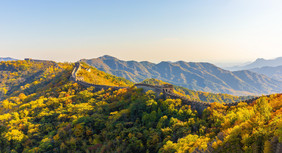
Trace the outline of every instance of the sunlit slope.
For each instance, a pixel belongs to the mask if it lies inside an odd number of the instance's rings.
[[[29,94],[41,91],[47,90],[50,88],[52,88],[55,82],[66,81],[68,80],[73,67],[72,65],[68,64],[59,64],[49,61],[36,62],[32,61],[20,60],[22,61],[12,61],[0,62],[0,100],[4,98],[4,97],[16,95],[20,93]]]
[[[23,60],[18,61],[12,61],[0,62],[0,80],[1,78],[0,87],[0,100],[6,97],[11,96],[17,95],[20,93],[29,94],[41,91],[48,90],[53,87],[55,83],[62,82],[67,83],[74,68],[74,64],[62,63],[57,63],[50,61],[41,61]],[[133,83],[123,78],[117,77],[91,67],[86,64],[82,64],[83,68],[78,72],[78,76],[82,78],[87,82],[99,85],[120,86],[132,86]]]
[[[175,142],[169,141],[162,147],[160,152],[192,152],[197,150],[201,150],[205,152],[247,152],[245,153],[254,152],[281,152],[282,138],[282,94],[276,94],[266,97],[262,97],[258,99],[251,105],[247,105],[246,103],[242,103],[235,107],[228,108],[225,106],[215,103],[211,104],[211,107],[206,110],[206,120],[213,124],[204,128],[206,132],[205,136],[199,135],[191,134],[179,139]]]
[[[85,63],[81,63],[82,67],[77,73],[77,77],[82,79],[83,81],[94,84],[101,85],[118,86],[132,86],[133,84],[132,82],[121,77],[113,76],[115,75],[108,74],[93,67]]]
[[[2,87],[11,85],[0,101],[0,152],[94,152],[98,153],[105,152],[121,152],[125,153],[138,152],[144,153],[149,152],[159,152],[163,153],[172,152],[191,152],[199,150],[203,152],[278,152],[282,141],[282,95],[278,94],[260,98],[249,105],[245,103],[240,103],[236,106],[228,107],[218,103],[213,103],[200,115],[192,106],[184,104],[180,99],[166,99],[149,91],[145,93],[141,89],[133,88],[127,88],[116,90],[111,89],[97,91],[92,87],[87,88],[69,80],[74,64],[61,64],[47,63],[43,64],[26,61],[18,61],[14,63],[2,63],[1,75],[5,76],[1,83]],[[146,80],[142,83],[151,83],[157,85],[166,83],[158,80]],[[22,89],[16,84],[29,85]]]

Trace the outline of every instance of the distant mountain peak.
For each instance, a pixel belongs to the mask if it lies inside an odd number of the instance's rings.
[[[258,58],[254,61],[265,61],[265,59],[263,58]]]
[[[99,57],[99,59],[107,59],[109,60],[114,59],[118,59],[116,57],[108,55],[104,55],[104,56]]]
[[[163,61],[162,61],[156,65],[167,65],[171,64],[171,62]]]
[[[270,67],[274,67],[282,65],[282,57],[278,57],[274,59],[270,59],[258,58],[253,62],[245,65],[240,66],[236,66],[227,68],[226,69],[234,71],[237,70],[247,70],[256,68],[260,68],[268,66]]]
[[[0,57],[0,61],[14,61],[19,59],[15,59],[10,57]]]

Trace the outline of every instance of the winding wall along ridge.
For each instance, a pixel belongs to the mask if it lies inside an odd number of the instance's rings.
[[[163,92],[166,99],[167,98],[181,99],[183,104],[185,104],[190,105],[192,109],[197,110],[198,114],[202,114],[203,110],[211,106],[211,104],[206,102],[196,101],[190,100],[186,97],[173,93],[173,86],[171,85],[164,85],[162,86],[139,83],[134,85],[135,86],[138,88],[142,88],[147,91],[148,90],[152,90],[156,92],[156,93],[160,93]],[[77,73],[82,67],[80,63],[78,62],[76,62],[70,78],[70,80],[74,81],[83,86],[90,87],[92,86],[96,88],[94,89],[110,89],[108,88],[116,89],[129,88],[127,87],[110,86],[104,85],[99,85],[85,82],[82,78],[78,77],[77,78]],[[225,106],[231,107],[232,106],[236,106],[241,102],[246,102],[247,104],[251,104],[251,103],[261,97],[256,97],[254,98],[238,102],[228,103],[222,104]]]
[[[78,62],[76,62],[70,78],[70,80],[71,80],[83,86],[88,87],[96,87],[94,88],[99,90],[103,89],[107,89],[111,88],[115,90],[119,89],[128,88],[128,87],[113,86],[103,85],[99,85],[86,82],[80,77],[77,76],[78,71],[81,70],[82,67],[80,63]]]

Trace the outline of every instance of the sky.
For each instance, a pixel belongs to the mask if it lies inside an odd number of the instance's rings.
[[[282,56],[282,1],[278,0],[217,0],[213,1],[207,0],[144,0],[140,1],[126,0],[15,0],[2,0],[0,4],[0,57],[29,58],[54,60],[62,62],[69,61],[73,62],[83,58],[89,59],[107,55],[111,55],[123,60],[151,61],[156,63],[162,61],[176,61],[209,62],[223,64],[242,63],[261,58],[270,59]]]

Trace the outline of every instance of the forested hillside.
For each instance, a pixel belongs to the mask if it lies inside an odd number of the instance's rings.
[[[195,152],[199,151],[208,152],[265,152],[269,153],[274,152],[281,152],[282,150],[281,146],[282,136],[282,122],[281,118],[282,112],[282,94],[278,94],[267,97],[262,97],[254,102],[253,105],[247,105],[243,103],[235,107],[228,108],[217,103],[213,103],[211,107],[206,110],[206,113],[203,117],[205,124],[204,134],[197,135],[193,134],[189,134],[186,136],[175,141],[167,141],[165,145],[160,150],[160,152]]]
[[[8,96],[18,95],[19,93],[30,94],[36,92],[41,92],[49,89],[53,87],[55,82],[61,80],[67,80],[71,72],[73,67],[68,64],[54,64],[53,62],[49,61],[36,62],[30,61],[22,60],[20,61],[12,61],[0,62],[0,100]]]
[[[243,101],[249,99],[254,98],[254,96],[235,96],[227,94],[217,94],[206,92],[190,90],[186,88],[179,86],[174,86],[174,93],[184,96],[190,100],[207,102],[211,102],[226,103],[230,103],[234,102]],[[152,79],[145,79],[142,83],[154,85],[158,85],[169,84],[163,81],[151,78]]]
[[[132,86],[134,83],[130,81],[120,77],[117,77],[113,75],[108,74],[102,71],[98,70],[94,67],[90,66],[89,65],[85,63],[81,63],[82,67],[78,72],[77,75],[79,77],[86,82],[95,84],[100,85],[117,86]]]
[[[188,105],[183,105],[180,99],[165,99],[161,96],[149,91],[145,93],[141,90],[134,87],[116,90],[96,90],[92,87],[86,88],[69,80],[74,64],[63,63],[57,64],[26,61],[18,61],[14,62],[1,62],[1,87],[3,91],[0,103],[0,152],[117,152],[195,152],[199,150],[203,152],[275,152],[281,146],[282,136],[282,95],[278,94],[267,97],[262,97],[251,104],[241,103],[237,106],[229,108],[218,103],[212,103],[211,107],[207,108],[201,116]]]

